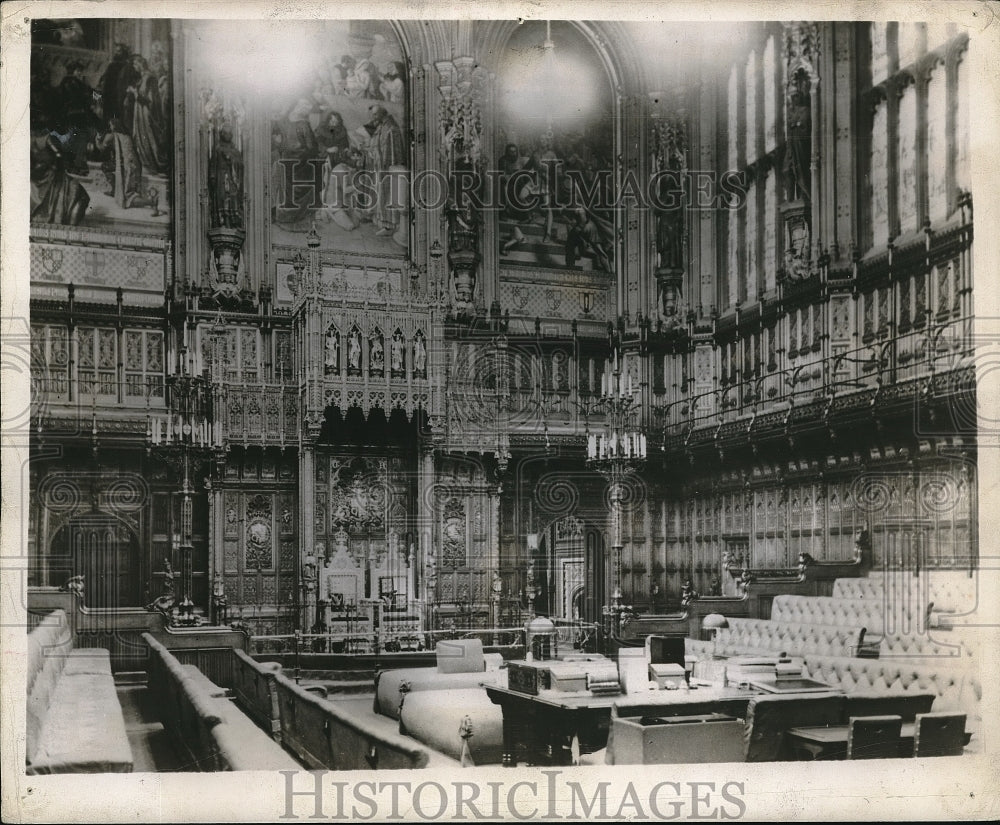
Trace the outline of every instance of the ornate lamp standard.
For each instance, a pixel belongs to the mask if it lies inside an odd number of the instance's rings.
[[[603,429],[598,433],[588,433],[587,465],[608,479],[611,510],[611,532],[612,536],[611,571],[612,575],[610,603],[604,606],[605,625],[608,632],[618,635],[621,625],[622,613],[630,608],[622,604],[621,578],[622,536],[622,503],[625,480],[636,472],[647,455],[646,437],[639,428],[639,419],[642,406],[639,387],[634,384],[630,374],[623,374],[622,361],[617,343],[613,343],[612,356],[605,364],[600,396],[586,407],[586,415],[602,415],[604,419]]]
[[[213,429],[204,377],[194,375],[193,363],[187,361],[182,353],[183,372],[167,376],[168,405],[166,415],[147,415],[146,450],[168,465],[176,477],[182,477],[181,489],[180,528],[176,533],[179,538],[181,593],[176,605],[177,611],[171,618],[171,623],[177,625],[198,625],[202,620],[194,613],[193,590],[193,505],[194,487],[191,478],[204,466],[211,449]]]

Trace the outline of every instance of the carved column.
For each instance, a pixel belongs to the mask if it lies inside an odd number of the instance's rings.
[[[697,293],[693,291],[689,302],[700,317],[707,317],[712,307],[718,304],[716,296],[716,264],[718,237],[715,220],[717,211],[710,199],[707,203],[698,202],[703,184],[697,179],[690,182],[695,189],[693,195],[698,225],[696,234],[699,253],[697,263],[700,282]],[[718,78],[709,76],[703,79],[700,94],[700,111],[697,124],[697,144],[699,151],[698,171],[716,169],[717,162],[716,151],[717,136]],[[706,181],[707,189],[707,198],[714,199],[716,194],[713,181],[709,177]]]
[[[857,87],[857,52],[853,24],[835,23],[834,27],[835,45],[835,89],[836,99],[835,126],[836,224],[834,240],[843,256],[859,243],[854,231],[857,220],[858,181],[857,176],[857,154],[860,136],[856,133],[857,111],[857,100],[854,91]]]
[[[419,589],[414,591],[424,603],[424,626],[432,628],[433,614],[432,606],[436,598],[436,584],[437,562],[434,547],[434,524],[435,506],[437,498],[434,493],[434,454],[432,449],[423,449],[419,455],[418,460],[417,518],[418,544],[416,558],[411,562],[415,568],[416,585]]]
[[[175,88],[176,112],[179,117],[179,137],[175,167],[175,175],[178,186],[178,199],[183,203],[183,209],[177,209],[175,215],[185,223],[176,227],[179,234],[178,253],[181,277],[175,293],[178,298],[183,294],[183,287],[193,280],[201,280],[201,286],[207,285],[207,267],[205,259],[203,227],[199,222],[200,210],[199,193],[202,185],[200,177],[201,167],[198,112],[187,112],[188,101],[195,106],[198,99],[198,83],[194,69],[199,39],[194,26],[188,22],[182,29],[184,59],[175,61]]]
[[[299,487],[298,491],[300,515],[299,531],[300,539],[299,587],[302,599],[300,614],[296,618],[296,626],[300,620],[303,624],[302,629],[308,632],[316,622],[316,577],[317,555],[314,551],[315,542],[315,444],[312,440],[301,442],[299,450]]]
[[[225,593],[224,582],[224,532],[225,512],[222,489],[210,479],[206,479],[205,485],[208,504],[208,552],[209,558],[208,567],[211,578],[209,583],[211,608],[210,617],[213,624],[220,624],[223,619],[224,606],[228,599]]]

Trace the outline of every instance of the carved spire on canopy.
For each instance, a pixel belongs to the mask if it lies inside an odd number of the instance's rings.
[[[664,92],[651,92],[650,96],[651,104],[651,127],[652,171],[656,181],[656,229],[655,240],[658,262],[655,272],[658,288],[659,308],[664,320],[669,324],[679,324],[678,304],[680,299],[684,272],[684,247],[686,235],[686,223],[684,189],[688,162],[687,118],[685,109],[679,104],[668,108]]]
[[[473,312],[477,268],[481,259],[480,251],[483,220],[470,195],[470,190],[475,188],[468,181],[482,180],[483,128],[481,108],[486,82],[486,72],[470,57],[458,57],[448,61],[440,61],[435,64],[439,74],[441,147],[443,165],[449,178],[449,196],[446,208],[448,223],[448,260],[450,265],[452,292],[459,315]],[[455,179],[464,175],[468,180],[460,182]]]

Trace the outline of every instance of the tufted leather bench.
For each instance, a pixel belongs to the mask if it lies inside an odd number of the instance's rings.
[[[804,674],[810,678],[824,682],[848,694],[930,694],[934,696],[933,711],[959,711],[967,714],[967,729],[976,732],[982,724],[981,700],[982,696],[981,684],[975,671],[958,668],[934,668],[893,661],[807,655],[804,659]],[[977,744],[974,737],[972,747]]]
[[[922,609],[929,603],[933,603],[935,610],[964,612],[974,610],[978,604],[979,584],[978,572],[971,576],[965,571],[930,571],[915,575],[909,570],[872,570],[867,577],[855,579],[839,579],[835,581],[833,595],[840,595],[851,598],[881,598],[887,592],[893,599],[901,601],[905,598],[918,603]]]
[[[885,629],[886,617],[882,602],[863,599],[843,599],[830,597],[793,595],[783,594],[775,597],[772,605],[771,620],[791,624],[817,624],[866,629],[869,634],[881,634]]]
[[[132,755],[110,665],[109,651],[97,648],[75,648],[65,611],[57,610],[48,615],[28,635],[28,647],[26,751],[27,774],[131,772],[133,767]]]
[[[948,631],[931,630],[925,634],[887,634],[879,642],[879,659],[894,661],[898,663],[915,664],[931,667],[970,667],[973,663],[973,651],[965,642]]]
[[[790,655],[801,655],[808,653],[823,655],[846,656],[854,655],[863,640],[864,630],[860,628],[801,623],[784,623],[772,620],[730,618],[728,627],[719,629],[716,634],[713,654],[720,656],[767,653],[786,653]]]

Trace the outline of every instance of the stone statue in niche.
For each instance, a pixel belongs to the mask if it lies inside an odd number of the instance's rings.
[[[393,335],[390,345],[390,362],[391,370],[394,375],[401,375],[404,373],[405,361],[405,343],[401,332],[398,328]]]
[[[327,332],[325,339],[324,358],[324,372],[328,375],[339,374],[340,352],[340,337],[339,333],[335,328],[331,327]]]
[[[413,373],[415,377],[426,377],[426,364],[427,360],[426,353],[426,347],[423,334],[419,330],[414,339],[413,348]]]
[[[812,131],[811,116],[811,81],[807,72],[800,68],[789,91],[786,114],[786,144],[783,170],[785,178],[786,199],[790,201],[801,200],[809,203],[811,195],[811,135]]]
[[[230,127],[224,126],[219,129],[216,144],[210,156],[208,174],[211,226],[242,230],[244,226],[244,162],[242,153],[233,142],[233,134]]]
[[[348,366],[351,371],[356,372],[360,372],[361,356],[361,339],[360,332],[354,327],[349,334],[348,343]]]
[[[684,200],[682,173],[686,165],[684,156],[685,142],[683,122],[669,121],[658,123],[654,137],[658,143],[658,162],[656,230],[656,247],[658,255],[658,272],[681,270],[683,266]]]
[[[381,375],[384,371],[384,351],[383,336],[381,332],[376,331],[369,340],[369,371],[374,374]]]
[[[683,265],[682,245],[683,231],[683,220],[681,207],[661,210],[657,215],[656,236],[656,246],[659,259],[659,269],[681,269]]]
[[[446,211],[448,223],[448,260],[451,266],[454,293],[457,304],[469,307],[473,304],[476,282],[477,268],[480,261],[480,235],[481,221],[470,194],[462,184],[461,177],[476,173],[475,162],[465,154],[462,142],[457,140],[455,147],[457,156],[454,164],[452,190],[457,196],[449,200]]]

